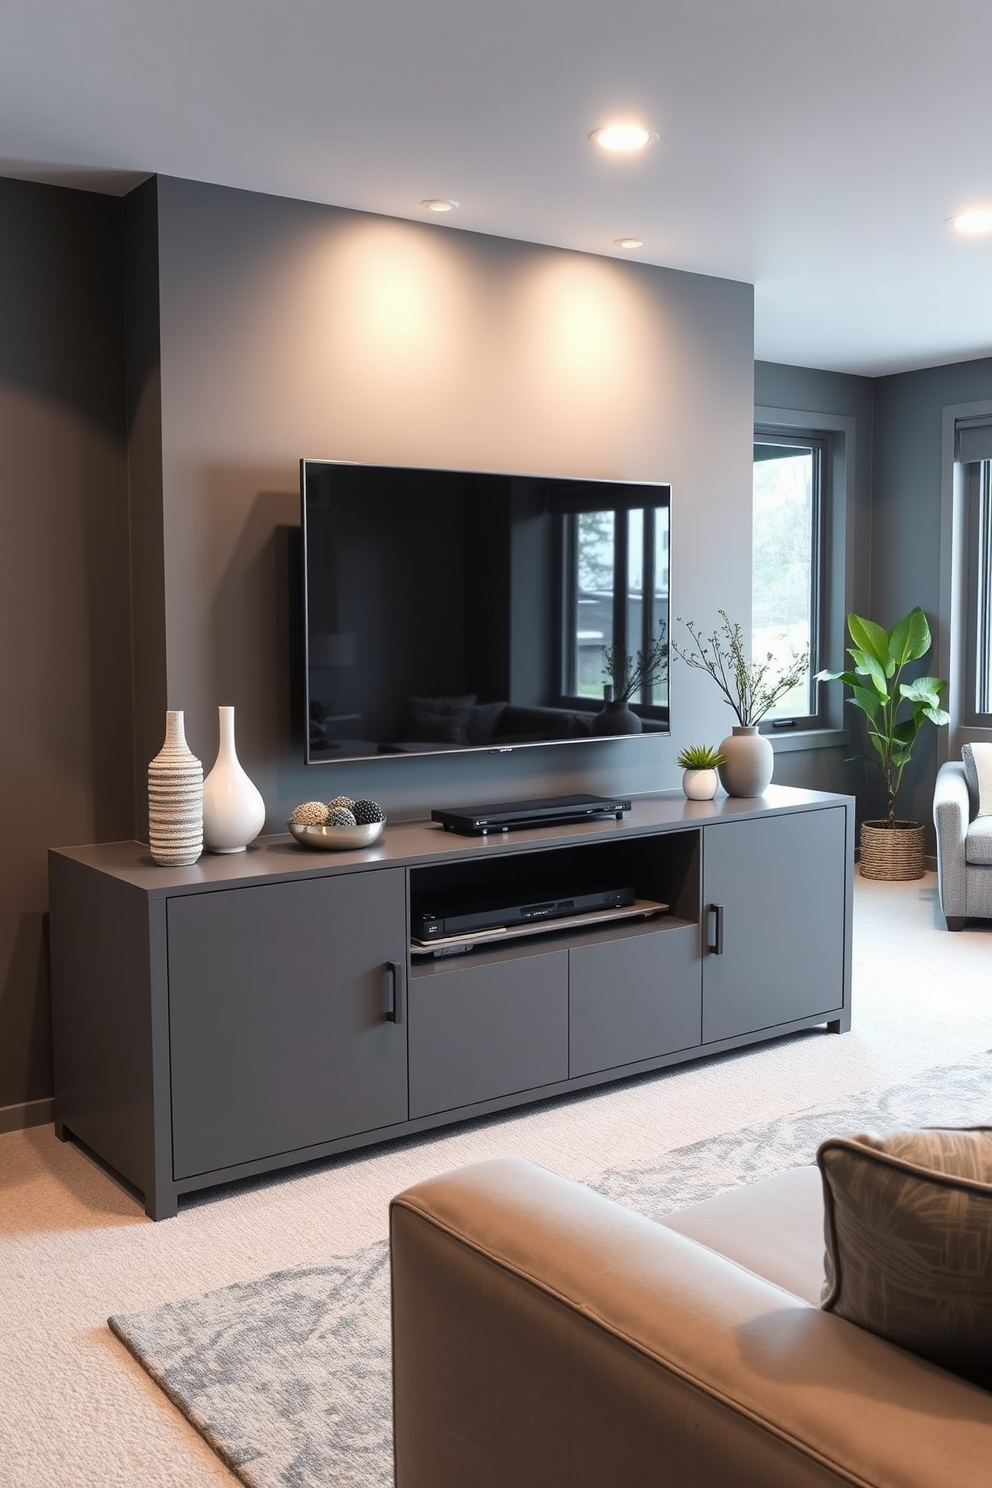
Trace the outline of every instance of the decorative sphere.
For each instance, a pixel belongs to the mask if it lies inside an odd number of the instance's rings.
[[[352,798],[343,795],[339,795],[332,799],[327,804],[330,810],[337,808],[343,808],[351,810],[355,804]]]
[[[336,826],[340,827],[357,825],[356,818],[352,810],[343,806],[336,806],[329,810],[326,822],[326,826]]]
[[[374,800],[364,798],[355,801],[352,806],[353,813],[357,824],[361,825],[386,821],[386,816],[381,807]]]
[[[293,824],[301,826],[323,826],[327,821],[329,812],[327,806],[322,801],[312,801],[298,805],[293,811],[290,819]]]

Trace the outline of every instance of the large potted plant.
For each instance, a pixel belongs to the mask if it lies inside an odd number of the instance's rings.
[[[853,645],[847,649],[854,667],[840,672],[821,671],[816,680],[840,680],[851,690],[848,699],[866,715],[868,737],[873,753],[867,757],[882,773],[889,805],[886,818],[862,822],[860,872],[867,878],[896,880],[920,878],[924,872],[924,825],[918,822],[897,819],[896,803],[905,768],[909,762],[920,730],[927,721],[939,726],[948,722],[949,716],[938,702],[947,683],[930,675],[902,681],[905,666],[924,657],[931,647],[931,634],[923,610],[916,607],[888,631],[875,622],[851,613],[846,621]]]
[[[775,757],[770,741],[758,731],[759,722],[809,671],[809,654],[794,654],[787,663],[778,662],[772,652],[750,661],[747,656],[741,624],[730,621],[726,611],[719,609],[721,623],[710,636],[703,636],[693,621],[682,621],[691,636],[691,648],[672,642],[671,651],[686,664],[710,676],[739,721],[718,747],[723,760],[719,767],[720,780],[729,796],[759,797],[771,781]]]

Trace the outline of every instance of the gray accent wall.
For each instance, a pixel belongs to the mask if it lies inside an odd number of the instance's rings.
[[[47,847],[133,835],[133,750],[131,704],[130,597],[122,334],[120,202],[112,198],[20,181],[0,180],[0,682],[0,815],[3,849],[0,859],[0,1128],[50,1117],[51,1053],[47,940]]]
[[[835,623],[824,665],[837,670],[844,662],[843,618],[850,609],[865,613],[871,590],[871,528],[873,385],[871,378],[759,361],[755,363],[755,408],[780,410],[794,416],[798,424],[812,430],[824,429],[843,438],[844,470],[838,473],[844,490],[833,489],[830,499],[843,503],[842,524],[830,580]],[[863,794],[864,767],[849,760],[859,746],[845,739],[826,745],[814,736],[804,739],[776,738],[775,780],[779,783],[815,789]],[[838,693],[829,701],[832,724],[857,729],[857,723],[841,699],[840,684],[834,684]]]
[[[852,420],[858,445],[847,512],[853,545],[848,607],[889,627],[918,603],[926,612],[935,641],[925,669],[936,673],[944,636],[941,631],[942,489],[951,476],[942,464],[949,454],[943,442],[944,409],[992,398],[992,357],[873,379],[759,362],[755,366],[755,404],[837,415]],[[858,796],[860,820],[884,814],[885,803],[879,771],[852,757],[867,749],[859,714],[848,705],[845,714],[852,740],[844,747],[777,754],[775,777],[779,783],[854,792]],[[932,852],[932,799],[936,770],[947,746],[934,729],[922,733],[904,777],[899,813],[927,824]],[[838,668],[845,659],[842,650],[828,664]]]
[[[298,801],[337,794],[372,795],[393,817],[422,815],[436,805],[582,790],[643,792],[678,786],[677,749],[688,742],[724,737],[730,721],[711,683],[678,665],[672,679],[673,735],[480,754],[305,767],[292,726],[290,565],[298,523],[298,463],[301,456],[672,482],[673,614],[715,623],[718,606],[749,620],[753,329],[750,285],[170,178],[156,179],[159,275],[166,694],[139,698],[137,763],[158,749],[166,706],[185,710],[187,739],[208,770],[217,750],[217,706],[235,705],[239,756],[266,799],[268,831],[280,831]],[[157,492],[144,490],[134,496],[151,507]]]
[[[950,476],[942,467],[944,407],[992,398],[992,357],[880,378],[874,384],[874,455],[872,509],[872,617],[888,627],[918,603],[927,614],[935,642],[925,670],[937,673],[942,643],[940,612],[942,482]],[[936,771],[947,746],[931,728],[921,737],[904,777],[899,814],[926,822],[932,831],[932,802]],[[874,810],[879,810],[883,799],[878,793]]]

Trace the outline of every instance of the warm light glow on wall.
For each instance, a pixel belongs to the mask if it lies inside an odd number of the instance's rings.
[[[647,388],[657,384],[656,349],[651,338],[653,328],[644,316],[643,296],[606,261],[588,257],[556,255],[542,258],[518,290],[513,325],[520,383],[527,395],[521,398],[521,411],[563,450],[578,454],[583,463],[599,469],[625,456],[628,430],[645,421]]]
[[[312,323],[313,398],[322,400],[325,418],[340,431],[318,454],[414,463],[457,464],[457,436],[462,420],[452,414],[478,379],[478,313],[465,257],[456,238],[421,225],[390,219],[364,218],[328,238],[312,268],[319,280],[319,314]],[[454,447],[455,457],[441,455]]]
[[[460,340],[463,310],[462,277],[443,238],[389,222],[364,226],[339,239],[329,268],[333,307],[326,333],[339,343],[345,338],[349,358],[357,358],[366,368],[374,366],[391,379],[424,376],[444,362]]]
[[[658,467],[657,450],[679,401],[677,383],[669,389],[673,341],[664,300],[644,277],[611,259],[518,243],[500,243],[497,250],[423,224],[357,215],[334,223],[335,231],[314,236],[279,281],[292,286],[291,299],[278,302],[278,334],[284,349],[278,375],[280,417],[307,456],[456,467],[668,479],[672,471]]]

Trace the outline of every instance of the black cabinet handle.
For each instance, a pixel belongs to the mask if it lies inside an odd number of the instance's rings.
[[[394,962],[388,962],[384,969],[384,1015],[386,1020],[397,1024],[402,1022],[402,967],[400,963]]]
[[[724,905],[711,904],[706,912],[711,919],[712,938],[708,939],[706,948],[708,953],[719,955],[724,954]]]

